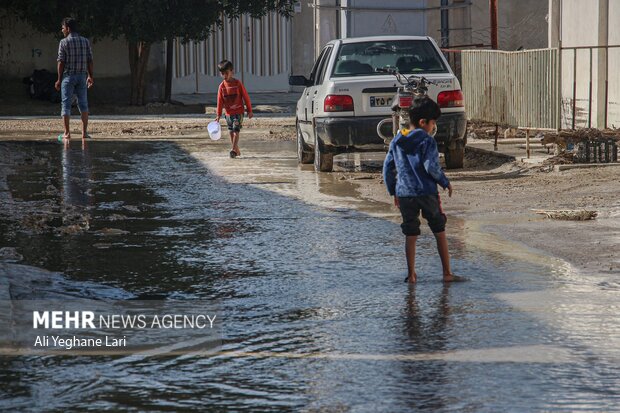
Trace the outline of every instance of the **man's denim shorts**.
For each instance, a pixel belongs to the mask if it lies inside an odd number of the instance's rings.
[[[61,84],[61,98],[62,116],[69,116],[71,113],[71,108],[72,98],[74,94],[77,96],[79,113],[88,112],[87,87],[87,76],[86,72],[81,74],[74,74],[64,75]]]

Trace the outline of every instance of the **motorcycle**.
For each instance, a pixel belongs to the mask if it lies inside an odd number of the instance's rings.
[[[383,139],[385,144],[389,145],[391,141],[401,129],[409,127],[409,120],[408,111],[413,103],[414,99],[428,94],[428,85],[436,83],[422,76],[414,75],[406,76],[400,73],[397,69],[389,68],[379,70],[394,75],[401,86],[397,90],[397,92],[392,101],[391,109],[392,111],[392,117],[381,120],[377,126],[377,133]],[[389,123],[391,130],[391,135],[384,134],[382,130],[386,128]],[[437,131],[436,126],[430,136],[435,136]]]

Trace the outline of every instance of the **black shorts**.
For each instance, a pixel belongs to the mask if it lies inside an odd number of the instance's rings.
[[[403,233],[407,236],[415,236],[420,235],[420,223],[419,216],[421,211],[423,216],[428,222],[428,224],[433,233],[437,233],[445,231],[445,226],[447,218],[442,209],[439,194],[427,195],[412,197],[399,197],[400,209],[403,220],[401,227]]]
[[[235,115],[226,115],[226,119],[228,128],[229,131],[238,132],[241,130],[243,121],[243,114],[237,114]]]

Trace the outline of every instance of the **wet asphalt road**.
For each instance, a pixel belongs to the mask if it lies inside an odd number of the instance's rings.
[[[18,144],[34,158],[7,179],[13,202],[2,214],[0,246],[14,246],[24,257],[24,277],[38,277],[36,267],[61,273],[65,282],[42,288],[75,296],[86,293],[99,299],[153,296],[186,300],[199,299],[217,302],[224,327],[222,352],[210,357],[131,358],[126,357],[0,357],[0,408],[13,411],[121,410],[140,411],[350,411],[354,412],[447,411],[614,411],[620,402],[618,293],[620,286],[616,280],[579,274],[560,264],[545,266],[522,259],[472,246],[466,223],[451,217],[448,227],[455,269],[472,281],[444,287],[434,243],[426,228],[418,246],[420,282],[414,289],[404,284],[403,240],[394,209],[360,200],[353,184],[297,167],[291,143],[246,144],[242,159],[228,160],[223,145],[197,140],[181,142],[91,142],[85,150],[76,143],[69,149],[42,143]],[[45,208],[59,215],[43,224],[24,218]]]

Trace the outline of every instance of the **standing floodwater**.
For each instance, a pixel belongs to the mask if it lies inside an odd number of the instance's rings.
[[[9,290],[43,299],[47,294],[102,299],[140,298],[217,300],[222,318],[224,341],[220,352],[210,357],[0,357],[0,408],[17,411],[119,410],[274,411],[455,411],[614,410],[619,402],[618,352],[617,283],[587,280],[475,248],[459,235],[453,236],[454,268],[472,281],[444,287],[431,235],[419,239],[418,284],[414,289],[403,283],[402,235],[397,223],[344,207],[326,208],[284,194],[325,183],[307,179],[281,147],[233,161],[236,168],[270,167],[290,174],[267,182],[231,183],[207,165],[228,154],[166,143],[94,142],[84,151],[75,142],[68,152],[61,146],[38,143],[8,145],[23,161],[7,179],[10,198],[0,215],[1,247],[15,247],[30,268],[0,263],[1,277],[20,270],[29,281]],[[39,271],[36,267],[57,272],[55,282],[36,283]],[[333,186],[322,191],[337,193]]]

